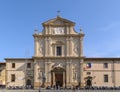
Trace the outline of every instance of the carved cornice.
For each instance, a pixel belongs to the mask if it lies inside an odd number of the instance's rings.
[[[34,56],[31,58],[36,59],[84,59],[85,57],[86,56],[76,57],[71,56],[67,57],[52,57],[54,56],[49,57],[51,56],[43,57]]]
[[[85,35],[83,34],[67,34],[59,35],[55,34],[57,35],[47,34],[43,35],[35,34],[33,35],[34,39],[36,37],[83,37]]]
[[[75,24],[75,23],[69,20],[62,18],[59,16],[56,17],[58,18],[51,19],[41,24],[44,26],[48,26],[61,25],[67,25],[74,26]],[[62,22],[63,23],[59,24],[53,22],[58,22],[56,21]]]

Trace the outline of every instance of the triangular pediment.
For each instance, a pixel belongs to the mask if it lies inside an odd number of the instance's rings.
[[[58,17],[47,21],[43,23],[43,27],[45,25],[54,25],[52,26],[56,25],[54,26],[59,25],[73,25],[74,27],[75,23],[69,20],[62,18],[58,16],[56,16]]]

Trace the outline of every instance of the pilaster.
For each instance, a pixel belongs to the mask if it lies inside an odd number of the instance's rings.
[[[66,79],[65,81],[65,79],[66,75],[65,77],[65,72],[63,72],[63,87],[67,86],[65,84]]]
[[[69,62],[67,60],[66,65],[66,82],[68,85],[69,81]]]
[[[48,47],[47,45],[48,51],[48,56],[51,56],[52,52],[51,42],[51,38],[49,37],[47,41],[48,43]]]
[[[39,66],[37,61],[35,59],[34,64],[34,87],[39,87],[40,86],[40,82],[42,82],[38,80],[40,80],[39,77],[41,76],[38,75],[40,70],[37,69],[40,69],[40,66]]]
[[[44,50],[45,52],[45,56],[49,55],[48,54],[48,48],[47,37],[45,39],[45,46]]]
[[[51,63],[49,59],[47,66],[48,64],[48,85],[51,86],[51,68],[50,67]]]
[[[47,60],[45,60],[45,72],[46,82],[48,82],[48,67]]]
[[[79,41],[80,51],[79,56],[82,57],[83,55],[83,37],[80,37],[80,43]]]
[[[69,56],[72,56],[72,49],[73,51],[72,47],[73,49],[72,44],[72,37],[70,37],[69,42],[69,48],[70,46],[69,51]]]
[[[72,60],[70,60],[69,65],[69,73],[70,79],[69,77],[69,82],[72,83],[72,75],[71,77],[72,73]]]
[[[66,56],[69,56],[69,46],[70,48],[69,43],[69,38],[67,36],[66,41]]]
[[[66,26],[66,34],[69,34],[69,26]]]
[[[35,37],[34,40],[34,56],[37,56],[38,54],[38,50],[39,46],[38,37]]]
[[[84,87],[84,83],[83,74],[83,59],[81,59],[80,62],[80,86],[83,87]]]

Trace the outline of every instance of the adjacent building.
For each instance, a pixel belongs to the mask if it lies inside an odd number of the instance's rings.
[[[83,53],[83,42],[85,34],[83,32],[81,27],[80,30],[76,31],[74,30],[75,23],[69,20],[63,18],[59,16],[55,17],[57,18],[51,19],[43,23],[42,24],[43,28],[42,32],[38,32],[36,29],[34,35],[33,33],[34,41],[34,54],[32,58],[5,58],[6,62],[6,76],[7,74],[6,81],[6,85],[7,87],[12,86],[32,86],[35,88],[39,88],[40,86],[44,87],[51,86],[56,86],[67,87],[78,86],[82,87],[87,86],[109,86],[107,87],[116,86],[120,86],[120,76],[119,78],[120,72],[120,58],[87,58]]]
[[[0,87],[4,87],[6,83],[6,63],[4,62],[0,62]]]

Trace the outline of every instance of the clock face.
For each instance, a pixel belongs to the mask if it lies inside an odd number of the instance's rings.
[[[64,34],[64,29],[66,28],[62,27],[54,27],[53,30],[55,34]]]

